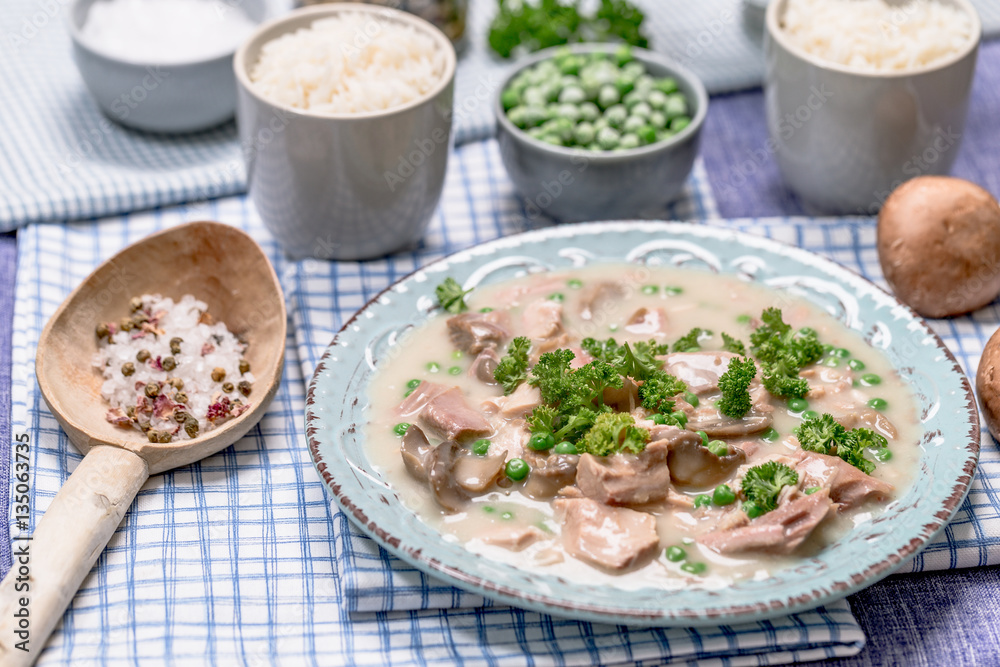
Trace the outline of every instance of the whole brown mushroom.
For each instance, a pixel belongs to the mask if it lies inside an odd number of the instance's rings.
[[[983,414],[989,430],[997,440],[1000,440],[1000,328],[991,337],[984,347],[980,360],[976,376],[976,392],[979,398]]]
[[[946,317],[972,311],[989,303],[1000,294],[1000,206],[992,195],[981,187],[962,179],[936,176],[916,177],[898,187],[887,199],[878,217],[877,242],[879,258],[886,279],[898,297],[925,317]]]

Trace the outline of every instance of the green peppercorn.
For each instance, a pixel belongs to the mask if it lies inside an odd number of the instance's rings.
[[[665,553],[667,560],[674,562],[678,562],[684,560],[687,556],[686,552],[682,547],[674,545],[668,548]]]
[[[245,396],[249,396],[252,390],[252,386],[250,382],[246,381],[241,381],[236,385],[241,394]]]
[[[193,438],[197,436],[199,432],[199,425],[198,421],[192,418],[186,421],[184,425],[185,431],[190,438]]]
[[[398,436],[403,436],[407,431],[411,425],[411,424],[403,422],[405,423],[400,423],[396,425],[393,429],[394,433]]]
[[[180,346],[183,341],[183,339],[179,337],[175,337],[170,340],[169,344],[170,348],[172,354],[176,355],[180,354],[181,350]]]
[[[175,369],[177,365],[176,360],[171,356],[166,356],[161,361],[161,365],[164,370],[169,372]]]
[[[234,391],[235,387],[234,386],[231,382],[225,382],[222,386],[222,390],[226,393],[230,393]]]
[[[159,395],[160,391],[159,383],[155,382],[148,382],[145,387],[145,395],[150,398],[154,398]]]
[[[147,436],[150,442],[157,443],[169,443],[172,439],[172,434],[166,431],[153,429],[151,429],[147,432]]]
[[[132,315],[131,320],[134,328],[141,328],[141,324],[148,322],[150,318],[144,311],[140,311]]]
[[[249,373],[250,369],[250,365],[248,361],[242,358],[239,362],[239,370],[241,374]]]
[[[191,417],[189,413],[184,410],[178,409],[173,414],[173,420],[178,423],[183,424]]]
[[[98,339],[105,338],[110,338],[110,329],[107,323],[101,323],[96,326],[95,333]]]
[[[120,329],[127,332],[131,331],[134,327],[133,323],[130,318],[121,318],[120,323]]]
[[[143,302],[141,298],[137,297],[132,297],[130,300],[130,310],[133,312],[139,311],[143,306]]]
[[[176,389],[180,390],[184,388],[184,383],[182,379],[177,377],[168,379],[168,383]]]
[[[211,376],[212,380],[216,382],[221,382],[225,379],[226,375],[226,370],[220,367],[217,367],[212,370]]]
[[[179,404],[186,404],[188,401],[188,397],[186,393],[178,391],[174,396],[174,401]]]
[[[140,362],[146,362],[151,356],[150,350],[145,349],[141,349],[136,355],[136,360]]]
[[[135,371],[135,365],[131,362],[126,362],[122,365],[121,370],[122,374],[127,377],[133,375]]]
[[[490,441],[487,439],[479,439],[473,444],[472,449],[473,453],[480,456],[484,456],[488,453],[490,445]]]

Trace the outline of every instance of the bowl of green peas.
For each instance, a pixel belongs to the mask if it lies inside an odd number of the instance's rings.
[[[543,50],[521,61],[500,86],[495,99],[499,145],[503,164],[523,199],[528,217],[545,215],[564,222],[662,216],[663,207],[681,191],[695,161],[700,134],[708,108],[708,96],[702,83],[688,69],[654,52],[625,45],[579,44]]]

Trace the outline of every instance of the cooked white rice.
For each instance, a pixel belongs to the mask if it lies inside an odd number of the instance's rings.
[[[789,0],[782,21],[783,29],[800,48],[827,61],[864,71],[883,72],[901,72],[923,68],[958,52],[967,46],[973,37],[973,21],[965,12],[954,6],[935,0],[915,0],[894,6],[883,0]]]
[[[336,16],[317,20],[310,27],[283,35],[263,45],[259,61],[251,68],[250,77],[260,94],[273,103],[299,109],[336,114],[358,113],[389,109],[416,100],[430,92],[445,74],[446,55],[432,37],[408,25],[360,12],[343,12]]]
[[[220,322],[209,324],[200,321],[208,306],[188,294],[178,302],[156,295],[142,295],[143,310],[149,315],[151,324],[143,329],[123,330],[114,322],[111,339],[101,339],[93,364],[103,374],[102,397],[112,406],[106,418],[114,423],[117,416],[121,426],[139,428],[134,420],[130,423],[122,419],[128,406],[135,407],[145,396],[144,386],[152,381],[161,384],[161,393],[172,401],[162,401],[160,414],[147,415],[150,429],[170,432],[173,440],[190,439],[189,433],[172,416],[173,410],[182,409],[198,420],[199,433],[209,431],[245,410],[250,404],[250,399],[234,388],[242,381],[253,382],[252,372],[240,373],[240,362],[246,347]],[[222,418],[208,419],[209,408],[214,404],[228,407],[237,400],[241,401]],[[184,383],[180,391],[188,397],[179,408],[174,400],[179,391],[167,382],[172,378],[178,378]],[[171,354],[170,340],[175,337],[181,337],[180,354]],[[162,369],[162,360],[172,356],[177,366],[170,372]],[[225,380],[219,381],[212,380],[212,371],[217,368],[225,369]],[[132,363],[134,373],[126,377],[122,372],[122,365]],[[142,349],[150,353],[148,361],[139,362],[137,356]],[[223,391],[223,382],[232,382],[234,390],[228,393]]]

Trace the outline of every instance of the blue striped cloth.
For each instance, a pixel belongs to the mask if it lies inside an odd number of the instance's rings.
[[[453,157],[444,201],[422,246],[411,253],[368,263],[287,262],[244,198],[228,198],[200,205],[104,219],[94,223],[30,225],[19,234],[13,349],[12,430],[31,434],[33,527],[80,458],[40,398],[33,373],[34,348],[43,324],[68,294],[101,260],[155,230],[187,220],[218,219],[243,227],[261,242],[283,280],[297,334],[289,334],[283,383],[262,423],[235,445],[198,463],[150,479],[72,603],[39,665],[127,665],[169,657],[179,664],[345,664],[374,665],[446,664],[563,665],[622,664],[773,665],[856,654],[866,642],[845,601],[799,615],[764,622],[715,628],[647,630],[569,621],[506,607],[490,606],[451,590],[448,601],[434,600],[436,582],[424,581],[413,609],[364,613],[357,611],[358,568],[350,554],[366,549],[330,501],[305,448],[302,418],[307,373],[342,320],[396,277],[447,252],[524,227],[492,142],[466,145]],[[683,200],[669,211],[680,218],[714,216],[714,208],[705,197],[703,172],[698,169]],[[10,520],[12,537],[21,534]]]
[[[209,131],[180,137],[157,136],[125,129],[101,115],[89,96],[71,58],[69,41],[62,15],[68,0],[6,0],[0,19],[0,128],[0,232],[32,222],[90,218],[244,192],[245,175],[234,122]],[[653,47],[691,67],[713,93],[760,85],[763,63],[759,47],[760,31],[744,21],[740,0],[637,0],[647,13],[648,29]],[[455,133],[458,144],[492,136],[494,125],[491,101],[504,73],[513,65],[490,56],[485,45],[485,33],[495,10],[495,0],[471,0],[469,18],[471,42],[460,62],[456,78]],[[989,35],[1000,34],[1000,4],[994,0],[975,0]],[[286,12],[293,0],[270,0],[274,13]]]

